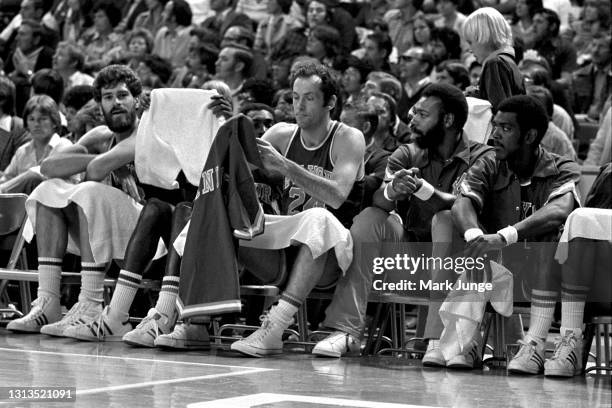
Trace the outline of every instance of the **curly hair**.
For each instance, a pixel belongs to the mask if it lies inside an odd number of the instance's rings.
[[[103,88],[113,87],[121,83],[125,83],[132,96],[137,97],[142,93],[142,85],[140,80],[134,71],[125,65],[118,65],[114,64],[106,67],[101,70],[96,77],[93,84],[94,90],[94,98],[96,102],[100,102],[101,98],[101,92]]]

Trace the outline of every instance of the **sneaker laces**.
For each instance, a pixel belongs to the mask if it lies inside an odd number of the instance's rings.
[[[105,313],[103,312],[98,315],[95,319],[90,322],[87,326],[99,340],[103,339],[104,338],[106,334],[105,329],[106,325],[104,321]]]
[[[273,322],[269,315],[269,312],[266,312],[259,317],[260,322],[262,322],[261,326],[253,333],[245,339],[249,342],[259,342],[271,332],[273,328]]]
[[[552,359],[558,359],[562,357],[567,356],[576,346],[576,340],[572,332],[571,334],[566,334],[562,337],[557,337],[555,340],[555,350]]]
[[[31,321],[37,319],[40,315],[44,314],[44,307],[50,302],[50,298],[44,296],[36,299],[31,303],[32,308],[29,313],[21,318],[24,322]]]
[[[530,353],[531,355],[535,348],[536,347],[532,342],[523,340],[524,339],[519,339],[518,342],[521,346],[514,358],[520,358],[525,354],[529,355]]]
[[[158,320],[162,318],[162,314],[155,309],[151,309],[151,310],[146,317],[142,319],[140,323],[136,327],[136,329],[140,329],[142,330],[149,331],[151,326],[155,333],[155,338],[161,334],[165,334],[159,330]]]
[[[57,323],[67,324],[71,325],[78,322],[78,321],[80,317],[80,312],[84,309],[83,304],[84,303],[78,302],[66,313],[66,315]]]

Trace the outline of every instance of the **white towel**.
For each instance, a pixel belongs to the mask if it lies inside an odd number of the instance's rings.
[[[490,102],[485,100],[471,97],[467,97],[468,111],[468,117],[463,129],[464,132],[471,141],[486,144],[487,141],[492,131],[491,118],[492,120],[492,110]]]
[[[73,203],[80,207],[87,219],[89,240],[95,263],[103,263],[115,259],[123,259],[130,238],[136,226],[142,206],[129,196],[119,189],[97,182],[90,181],[77,184],[73,184],[61,179],[51,179],[41,183],[31,194],[26,202],[28,221],[24,230],[24,237],[29,243],[33,236],[36,223],[38,203],[53,208],[64,208]],[[68,252],[79,255],[80,251],[78,225],[74,225],[69,231]]]
[[[137,131],[135,165],[139,180],[144,183],[167,189],[176,189],[178,185],[175,180],[182,169],[188,181],[194,186],[198,186],[207,156],[215,136],[224,119],[216,117],[207,107],[216,91],[192,89],[161,88],[152,91],[150,108],[144,112]]]
[[[444,326],[440,341],[440,348],[446,361],[459,354],[468,346],[475,337],[479,326],[483,318],[487,301],[491,302],[492,307],[503,316],[510,316],[513,311],[513,275],[507,268],[491,260],[492,279],[493,289],[489,291],[481,292],[462,290],[457,289],[457,283],[439,310],[439,314]],[[467,282],[466,273],[463,273],[459,279],[462,282]]]
[[[571,213],[566,221],[562,235],[554,258],[560,263],[564,263],[568,255],[568,243],[575,238],[586,238],[596,240],[612,242],[612,210],[608,209],[590,208],[578,208]]]
[[[316,258],[334,248],[339,267],[344,273],[352,263],[353,244],[350,232],[327,210],[323,208],[312,208],[291,216],[281,216],[265,214],[265,232],[251,240],[240,240],[240,246],[276,250],[300,243],[305,245],[310,249],[312,256]],[[189,225],[188,223],[173,244],[178,253],[182,255]]]

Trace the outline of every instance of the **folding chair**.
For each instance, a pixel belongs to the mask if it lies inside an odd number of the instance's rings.
[[[17,268],[18,262],[23,270],[28,268],[24,244],[23,232],[27,215],[25,209],[25,202],[28,196],[24,194],[0,194],[0,250],[11,250],[11,252],[6,269],[13,270]],[[0,309],[0,314],[15,314],[22,317],[22,312],[10,307],[11,303],[6,290],[8,284],[8,280],[4,279],[0,281],[0,303],[8,307]],[[22,303],[22,308],[30,298],[30,291],[29,282],[25,281],[19,281],[19,286]]]

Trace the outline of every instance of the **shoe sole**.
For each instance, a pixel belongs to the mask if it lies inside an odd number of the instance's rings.
[[[282,349],[269,349],[264,351],[256,350],[246,347],[239,346],[235,346],[235,343],[231,345],[230,350],[238,352],[246,356],[259,358],[271,355],[275,355],[284,353]]]
[[[68,333],[64,333],[63,337],[67,337],[82,341],[95,342],[121,342],[123,335],[114,336],[106,336],[101,339],[94,337],[86,335],[82,335],[78,333],[72,334]]]
[[[40,334],[40,328],[36,329],[31,329],[15,328],[11,328],[7,327],[7,330],[17,333],[30,334]]]
[[[536,371],[534,372],[516,368],[508,368],[508,372],[513,374],[524,375],[537,375],[542,373],[542,371]]]
[[[210,341],[204,342],[192,342],[181,345],[164,343],[162,339],[162,342],[156,341],[154,342],[154,346],[164,349],[181,350],[206,350],[210,349]]]
[[[140,342],[136,340],[128,339],[124,338],[122,338],[123,342],[132,346],[137,347],[154,348],[156,347],[154,343],[154,341],[150,343]]]
[[[325,357],[338,358],[342,357],[343,354],[339,352],[330,351],[326,350],[317,350],[316,348],[312,350],[312,354],[318,356]]]
[[[582,370],[575,370],[573,373],[566,370],[560,369],[549,369],[544,371],[544,375],[547,377],[564,377],[569,378],[580,374]]]
[[[67,337],[64,333],[64,331],[61,332],[49,331],[44,330],[44,326],[42,329],[41,327],[40,333],[43,334],[54,337]]]
[[[428,361],[423,361],[422,364],[424,367],[437,368],[443,368],[447,365],[445,361],[436,361],[430,360]]]

